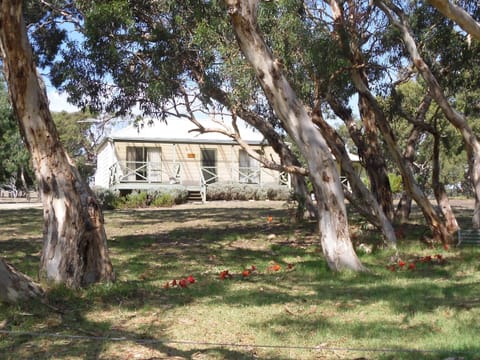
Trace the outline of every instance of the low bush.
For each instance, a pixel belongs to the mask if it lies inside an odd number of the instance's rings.
[[[103,210],[112,210],[116,208],[117,208],[119,202],[120,196],[119,192],[99,187],[95,187],[94,186],[93,191]]]
[[[209,184],[207,188],[207,200],[283,200],[285,201],[289,199],[291,191],[286,186],[276,185],[270,185],[260,186],[256,184],[241,184],[230,182],[220,182],[218,183]]]
[[[118,191],[113,191],[109,189],[97,188],[94,189],[96,196],[104,210],[111,210],[120,208],[124,209],[131,208],[144,208],[152,206],[155,207],[170,207],[176,204],[186,203],[188,196],[188,192],[185,187],[179,185],[179,187],[164,189],[152,189],[145,191],[134,191],[122,197]]]

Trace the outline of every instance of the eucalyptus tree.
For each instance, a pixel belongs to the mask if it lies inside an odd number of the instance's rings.
[[[318,209],[320,238],[323,250],[330,268],[338,271],[344,267],[360,271],[363,267],[355,254],[349,235],[348,223],[342,188],[334,160],[330,152],[325,138],[317,131],[305,106],[292,87],[284,73],[281,59],[275,57],[266,42],[260,30],[257,19],[259,0],[244,1],[226,0],[228,13],[241,51],[254,70],[256,77],[262,88],[268,100],[285,129],[298,146],[308,165],[310,172],[310,177],[315,189],[315,194],[318,200]]]
[[[255,72],[240,54],[224,8],[216,1],[189,1],[133,2],[123,1],[105,2],[83,1],[78,3],[84,22],[82,30],[86,40],[82,43],[68,42],[61,55],[64,60],[54,65],[52,75],[54,84],[69,92],[72,99],[81,106],[123,113],[136,106],[145,114],[156,115],[162,118],[185,105],[183,93],[194,93],[197,102],[216,111],[226,109],[235,116],[240,116],[259,129],[265,129],[262,125],[268,123],[285,128],[285,123],[271,105],[271,98],[265,94],[257,81]],[[349,237],[342,191],[330,152],[323,141],[318,128],[308,119],[316,146],[309,146],[311,162],[313,158],[326,166],[323,176],[317,172],[318,166],[308,169],[310,176],[316,178],[316,188],[327,182],[333,187],[328,191],[315,189],[320,203],[329,202],[330,212],[326,215],[324,206],[318,209],[322,224],[322,237],[330,243],[323,246],[332,269],[350,267],[356,269],[362,268],[354,253]],[[278,8],[265,6],[265,12],[272,10],[277,17],[278,24],[282,23],[282,13],[293,17],[291,8]],[[286,64],[295,57],[285,58],[285,69],[297,69],[301,73],[300,65],[293,62],[291,67]],[[309,90],[304,93],[314,94],[314,87],[307,80],[300,86]],[[298,11],[299,1],[285,1],[286,5],[293,4]],[[261,18],[268,27],[267,15],[264,11]],[[314,107],[304,107],[305,111],[310,111]],[[272,35],[269,42],[275,39]]]
[[[458,142],[459,135],[452,133],[453,128],[444,118],[438,106],[434,103],[431,95],[421,82],[408,78],[404,81],[399,81],[397,86],[393,89],[391,97],[386,110],[390,115],[390,121],[393,125],[399,146],[404,147],[404,157],[408,162],[420,186],[427,192],[433,191],[441,212],[444,217],[448,233],[452,233],[458,230],[458,225],[451,207],[444,184],[455,184],[465,171],[462,166],[466,165],[466,160],[462,161],[458,158],[458,148],[454,146],[456,137]],[[401,222],[407,221],[410,212],[411,198],[406,191],[399,202],[397,216]],[[445,170],[442,175],[440,169],[441,165],[446,171],[449,167],[449,159],[457,159],[457,170],[460,175],[452,178]]]
[[[29,41],[23,15],[23,2],[19,0],[10,0],[0,2],[0,45],[3,68],[8,86],[12,107],[26,145],[32,157],[32,161],[44,209],[44,237],[40,272],[46,279],[75,287],[85,286],[98,281],[108,281],[114,279],[113,269],[109,258],[101,209],[89,187],[80,176],[59,140],[59,136],[48,108],[48,101],[43,83],[37,71],[32,47]],[[10,274],[2,274],[2,279],[10,279]],[[6,266],[1,270],[9,271]]]
[[[355,82],[351,79],[356,78],[369,88],[373,82],[377,87],[386,71],[380,62],[379,49],[375,44],[384,26],[378,15],[373,13],[370,5],[360,1],[350,1],[345,3],[333,0],[325,1],[332,16],[331,25],[326,29],[328,38],[331,43],[328,49],[336,55],[327,57],[326,61],[330,61],[335,68],[336,72],[330,73],[320,70],[323,76],[327,75],[328,81],[320,88],[335,114],[344,121],[355,144],[360,158],[368,176],[370,187],[387,217],[392,221],[394,216],[393,200],[384,153],[381,143],[377,122],[368,100],[356,87]],[[349,95],[358,94],[358,106],[362,129],[360,129],[345,98],[342,94]],[[312,15],[313,21],[320,29],[324,28],[320,19],[328,19],[327,15],[319,13],[319,19]],[[346,94],[340,87],[344,87],[351,90]]]
[[[452,20],[459,25],[462,29],[475,38],[480,42],[480,22],[472,16],[460,5],[456,2],[453,3],[448,0],[428,0],[431,5],[432,5],[439,11],[444,15]],[[478,3],[475,6],[475,2],[470,1],[467,3],[462,4],[471,8],[469,9],[475,8]]]
[[[376,4],[388,17],[391,23],[396,29],[408,55],[412,63],[427,85],[432,96],[442,111],[445,117],[462,135],[469,160],[470,174],[475,196],[475,208],[472,221],[474,228],[480,227],[480,144],[466,114],[450,102],[449,90],[462,88],[466,90],[465,86],[478,86],[478,77],[472,75],[479,70],[478,61],[478,43],[469,44],[464,34],[459,33],[455,28],[455,24],[444,19],[438,22],[438,14],[427,7],[404,4],[397,5],[388,0],[376,0]],[[425,25],[434,22],[433,34],[424,32]],[[418,42],[425,39],[425,36],[431,38],[430,42],[420,42],[421,48]],[[479,11],[479,5],[471,4],[475,11]],[[413,26],[409,23],[413,20]]]

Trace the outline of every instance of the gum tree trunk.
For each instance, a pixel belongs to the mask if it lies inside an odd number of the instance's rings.
[[[330,103],[337,113],[345,123],[354,142],[358,149],[358,154],[361,158],[369,179],[371,192],[373,193],[388,219],[392,221],[394,217],[393,197],[391,188],[385,159],[380,144],[375,111],[368,100],[362,93],[358,93],[358,105],[363,128],[361,132],[357,129],[350,112],[340,108],[343,106],[333,99],[330,99]],[[361,80],[365,87],[369,88],[369,83],[367,70],[368,66],[362,53],[359,37],[359,35],[354,35],[359,31],[358,22],[360,18],[351,14],[357,12],[356,5],[351,2],[349,3],[350,11],[350,15],[346,17],[342,6],[335,0],[329,1],[331,11],[334,19],[334,27],[335,31],[332,36],[337,42],[339,46],[343,48],[352,66],[352,70]]]
[[[375,197],[367,188],[361,180],[353,166],[350,160],[343,141],[336,131],[327,123],[317,107],[312,114],[313,122],[317,125],[327,141],[332,152],[337,160],[339,161],[351,187],[353,194],[346,191],[347,197],[350,202],[359,212],[363,216],[372,224],[381,230],[386,240],[392,247],[396,247],[397,240],[394,229],[390,220],[386,215]]]
[[[33,298],[42,297],[44,292],[39,285],[35,283],[32,279],[16,270],[12,265],[0,258],[0,302],[13,304]]]
[[[31,46],[28,41],[25,24],[23,20],[21,0],[3,0],[0,4],[0,38],[4,70],[14,111],[25,142],[32,156],[32,161],[44,208],[44,238],[40,272],[42,276],[51,281],[62,283],[74,288],[86,286],[98,281],[110,281],[115,279],[107,248],[102,212],[93,194],[70,160],[61,143],[49,110],[47,96],[36,70]]]
[[[431,95],[438,105],[449,122],[457,128],[463,138],[468,157],[470,169],[472,185],[475,195],[475,206],[472,221],[473,228],[480,228],[480,143],[476,135],[470,126],[465,116],[454,109],[450,104],[440,85],[428,65],[423,59],[419,52],[416,42],[412,35],[405,15],[400,8],[397,7],[389,1],[375,0],[375,4],[387,15],[392,24],[400,31],[400,35],[413,63],[429,88]]]
[[[331,270],[338,271],[346,268],[358,271],[365,270],[356,255],[349,236],[348,224],[343,192],[338,173],[332,156],[325,140],[313,123],[304,106],[298,98],[283,74],[281,63],[275,59],[260,33],[256,20],[258,0],[225,0],[231,20],[241,51],[252,66],[261,85],[271,105],[288,133],[298,146],[307,161],[311,180],[314,185],[316,198],[318,203],[318,217],[320,238],[324,254]]]

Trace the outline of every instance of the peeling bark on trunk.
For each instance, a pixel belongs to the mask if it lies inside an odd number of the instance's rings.
[[[442,220],[438,215],[427,197],[418,186],[415,181],[411,170],[399,150],[392,130],[384,116],[383,112],[378,104],[376,99],[364,85],[359,77],[353,74],[352,79],[359,92],[369,99],[368,100],[376,113],[376,118],[386,144],[400,171],[402,176],[404,186],[409,195],[414,199],[421,209],[423,214],[432,233],[433,238],[447,244],[452,240]]]
[[[37,298],[42,297],[44,293],[41,287],[37,284],[29,277],[21,273],[10,264],[9,264],[0,258],[0,302],[12,304],[27,300],[33,298]]]
[[[459,228],[457,221],[452,209],[446,192],[444,186],[440,181],[440,134],[435,131],[434,138],[433,160],[432,181],[432,185],[434,192],[435,197],[442,213],[445,219],[447,230],[452,236]]]
[[[397,223],[401,224],[408,223],[410,217],[412,206],[412,199],[408,192],[407,191],[403,191],[401,197],[397,206],[397,208],[394,222]]]
[[[472,224],[474,228],[480,228],[480,144],[477,137],[473,131],[464,115],[456,111],[450,104],[448,100],[434,75],[419,53],[416,43],[412,35],[405,15],[399,8],[395,6],[389,1],[374,0],[377,5],[388,17],[393,25],[399,29],[406,49],[410,55],[413,63],[423,78],[430,89],[430,93],[438,105],[449,122],[457,128],[463,137],[469,161],[471,165],[471,174],[472,184],[475,195],[475,207],[472,220]]]
[[[65,284],[75,288],[89,285],[98,281],[109,281],[115,279],[107,248],[102,212],[93,194],[68,157],[61,143],[48,107],[48,102],[45,90],[37,73],[22,14],[22,0],[4,0],[0,5],[1,12],[0,37],[4,69],[15,114],[24,139],[31,154],[34,169],[44,207],[44,240],[41,261],[41,274],[49,280]]]
[[[393,197],[391,189],[385,160],[379,143],[377,123],[375,117],[375,112],[371,107],[368,100],[360,92],[358,101],[363,129],[363,135],[355,131],[354,122],[351,116],[341,117],[346,124],[348,129],[357,148],[370,181],[370,187],[372,192],[381,206],[383,211],[390,221],[394,219],[394,214]],[[352,65],[352,70],[360,78],[364,85],[368,88],[368,75],[365,70],[367,67],[362,53],[360,48],[359,41],[354,32],[359,28],[355,25],[357,20],[353,15],[346,19],[342,7],[336,0],[330,0],[330,6],[334,20],[335,33],[334,37],[340,46],[344,48]],[[341,109],[342,105],[334,101],[330,101],[337,111],[337,115],[348,115],[348,112]],[[355,13],[355,5],[350,1],[351,13]]]
[[[377,134],[378,132],[375,119],[375,115],[368,102],[362,95],[359,95],[359,100],[362,122],[364,126],[365,136],[364,144],[358,149],[363,149],[360,155],[364,162],[369,177],[371,190],[380,204],[384,212],[388,219],[393,220],[394,216],[393,197],[384,157],[383,157]]]
[[[396,247],[396,237],[394,229],[390,221],[373,195],[366,187],[353,167],[350,160],[344,144],[337,132],[326,122],[320,112],[314,110],[312,117],[315,124],[319,127],[328,143],[331,150],[337,160],[340,161],[340,166],[345,173],[355,196],[349,197],[347,196],[352,204],[368,221],[381,230],[388,243]]]
[[[335,272],[346,268],[358,271],[365,270],[355,253],[349,236],[347,215],[342,188],[333,158],[325,141],[310,119],[304,106],[296,95],[283,74],[281,62],[274,58],[261,35],[256,21],[258,0],[225,0],[234,30],[241,50],[253,68],[260,83],[269,101],[286,130],[298,146],[307,161],[318,204],[319,228],[322,247],[329,266]]]

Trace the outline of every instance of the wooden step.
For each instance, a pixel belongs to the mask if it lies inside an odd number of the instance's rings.
[[[196,191],[190,190],[188,192],[188,196],[187,200],[189,201],[193,201],[195,202],[200,201],[200,203],[203,199],[202,200],[202,195],[200,191]]]

